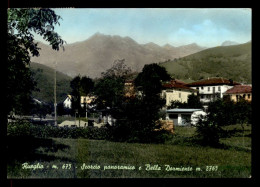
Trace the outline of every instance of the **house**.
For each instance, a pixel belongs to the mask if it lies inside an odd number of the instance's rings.
[[[94,96],[81,96],[81,102],[80,100],[81,106],[82,107],[84,107],[84,104],[87,104],[88,106],[97,98]]]
[[[135,97],[136,92],[135,94],[134,81],[132,80],[128,80],[126,81],[125,82],[124,88],[125,96],[126,97]]]
[[[224,91],[223,95],[228,97],[232,100],[236,102],[240,100],[242,98],[243,98],[248,101],[251,101],[252,99],[252,86],[250,85],[235,85],[233,88],[229,89],[225,92]]]
[[[172,120],[175,127],[176,126],[188,126],[192,124],[192,125],[196,125],[197,121],[198,123],[198,118],[200,115],[205,116],[206,116],[206,113],[201,109],[195,109],[177,108],[173,108],[175,109],[170,109],[166,110],[166,120]]]
[[[67,96],[63,102],[64,107],[67,108],[71,109],[72,105],[71,107],[72,103],[72,96],[71,95],[67,95]]]
[[[80,101],[81,107],[84,107],[85,102],[87,105],[88,103],[88,108],[90,103],[91,104],[96,98],[95,96],[81,96]],[[72,107],[72,97],[74,96],[70,95],[67,95],[67,96],[63,102],[65,108],[67,108],[71,109]]]
[[[213,101],[217,99],[218,98],[223,98],[223,93],[224,93],[229,89],[233,88],[236,85],[240,85],[240,83],[238,83],[230,79],[226,79],[219,77],[215,77],[217,78],[209,78],[201,80],[196,82],[190,83],[185,86],[187,86],[191,88],[196,89],[200,97],[200,100],[205,108],[207,108],[208,103]]]
[[[185,85],[187,84],[183,82],[178,80],[172,80],[168,83],[166,83],[162,85],[163,87],[161,97],[165,99],[166,99],[166,106],[170,106],[172,101],[178,101],[183,103],[188,101],[188,96],[192,94],[192,93],[196,94],[197,91],[196,90],[191,88]]]

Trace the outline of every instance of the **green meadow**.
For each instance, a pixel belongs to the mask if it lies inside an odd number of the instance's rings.
[[[9,157],[7,169],[8,178],[249,178],[251,175],[251,126],[247,126],[244,135],[241,132],[241,128],[238,124],[226,128],[231,131],[236,129],[236,133],[230,137],[221,139],[222,148],[204,147],[196,144],[192,141],[192,137],[195,132],[195,127],[176,127],[174,136],[163,144],[152,144],[130,143],[113,142],[105,140],[76,139],[54,138],[29,138],[17,137],[16,142],[9,145],[8,149]]]

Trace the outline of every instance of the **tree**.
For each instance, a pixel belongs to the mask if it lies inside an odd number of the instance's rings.
[[[145,65],[141,73],[140,72],[135,80],[135,86],[139,87],[139,91],[143,94],[139,97],[133,98],[124,103],[121,107],[116,113],[118,120],[116,124],[116,132],[114,133],[119,140],[137,142],[158,142],[158,138],[162,132],[155,131],[156,128],[160,128],[157,122],[159,118],[159,112],[163,105],[164,105],[164,101],[160,97],[159,93],[161,93],[162,87],[161,82],[163,81],[170,80],[170,77],[166,71],[165,68],[161,67],[156,64],[152,64],[148,65]]]
[[[162,86],[161,82],[164,81],[170,80],[170,76],[167,72],[165,68],[160,66],[156,64],[148,64],[150,65],[145,65],[142,71],[137,77],[135,80],[135,84],[139,89],[142,93],[143,96],[148,97],[152,96],[152,97],[161,93],[162,87]]]
[[[103,72],[101,73],[103,78],[108,77],[118,77],[118,78],[120,77],[124,79],[125,79],[127,75],[128,75],[132,72],[131,68],[126,65],[125,63],[125,59],[119,59],[115,60],[112,67],[105,72]]]
[[[244,145],[244,136],[245,126],[246,124],[250,124],[252,119],[252,109],[251,102],[246,101],[246,100],[242,98],[235,104],[234,117],[235,118],[237,123],[241,125],[242,129],[243,137],[243,147]]]
[[[199,96],[194,94],[193,92],[192,94],[188,96],[188,100],[187,107],[190,108],[203,108],[202,103],[201,104]]]
[[[98,96],[97,101],[98,107],[99,109],[103,109],[108,107],[112,108],[116,107],[122,103],[122,99],[124,96],[124,79],[123,79],[119,77],[105,77],[101,79],[100,79],[95,86],[95,90],[94,93]]]
[[[94,85],[94,83],[91,78],[85,76],[81,77],[82,76],[78,75],[71,80],[70,85],[70,86],[72,89],[71,96],[72,94],[72,111],[74,114],[77,110],[80,114],[86,111],[86,107],[84,111],[83,112],[81,105],[81,96],[86,96],[93,91]]]
[[[235,103],[235,102],[227,98],[223,98],[225,99],[219,99],[215,101],[210,103],[208,109],[208,114],[205,120],[200,120],[197,126],[197,133],[198,137],[203,137],[203,144],[207,144],[208,141],[209,143],[213,145],[217,145],[219,142],[219,138],[224,135],[226,135],[227,131],[223,130],[223,126],[233,125],[236,124],[240,124],[242,128],[243,134],[243,145],[244,143],[244,125],[247,124],[251,123],[252,112],[251,103],[242,99],[238,102]]]
[[[125,81],[132,71],[125,63],[125,59],[121,59],[123,60],[115,60],[113,66],[105,72],[102,72],[102,78],[98,80],[98,81],[95,86],[95,94],[98,96],[97,101],[98,107],[99,109],[103,109],[108,107],[112,108],[117,107],[122,104],[124,95],[124,89]]]
[[[214,121],[210,121],[208,117],[208,116],[203,118],[201,117],[200,117],[197,124],[196,125],[195,138],[198,140],[201,145],[212,146],[216,147],[220,145],[220,138],[224,132],[220,125]]]
[[[61,38],[54,30],[54,26],[59,23],[60,16],[56,15],[54,11],[50,9],[15,9],[8,9],[7,14],[7,25],[8,29],[7,36],[7,52],[8,56],[7,61],[7,99],[8,103],[7,110],[8,115],[11,111],[22,114],[25,108],[30,108],[28,104],[31,99],[31,91],[35,89],[36,84],[32,78],[32,74],[29,68],[30,62],[30,54],[33,56],[40,56],[39,52],[40,48],[37,47],[37,44],[34,40],[34,36],[32,32],[34,32],[42,36],[51,45],[54,50],[59,50],[60,46],[61,48],[65,42]]]
[[[177,108],[189,108],[187,103],[185,102],[181,102],[177,100],[171,101],[171,104],[168,106],[167,107],[168,109]]]
[[[176,100],[171,102],[171,105],[167,107],[168,109],[171,108],[203,108],[202,103],[200,101],[199,97],[196,95],[192,93],[192,94],[188,96],[188,102],[181,102]]]

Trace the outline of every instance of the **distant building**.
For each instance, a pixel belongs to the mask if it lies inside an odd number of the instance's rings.
[[[237,102],[242,98],[248,101],[251,101],[252,99],[252,86],[250,85],[235,85],[234,87],[226,91],[223,95],[228,97],[232,100],[236,102]]]
[[[166,106],[170,106],[172,101],[178,101],[183,103],[188,101],[188,96],[192,94],[192,93],[196,94],[196,90],[191,88],[185,85],[187,84],[183,82],[178,80],[171,80],[169,83],[163,84],[163,89],[161,95],[162,98],[166,99]]]
[[[132,80],[128,80],[125,82],[124,89],[125,93],[125,97],[135,97],[136,93],[135,94],[134,81]]]
[[[240,83],[235,82],[230,79],[226,79],[219,77],[215,77],[217,78],[210,78],[202,80],[187,84],[186,86],[190,87],[191,88],[196,89],[200,97],[200,100],[205,108],[207,108],[208,103],[213,101],[219,98],[223,98],[223,93],[224,93],[229,89],[233,88],[236,85],[240,85]]]
[[[198,120],[199,115],[205,116],[207,114],[201,109],[195,109],[177,108],[173,108],[175,109],[170,109],[166,110],[166,120],[172,120],[174,126],[188,126],[192,124],[192,125],[196,125],[196,124]]]
[[[71,95],[67,95],[67,96],[63,102],[64,107],[67,108],[71,109],[72,105],[71,107],[72,103],[72,96]]]
[[[81,96],[81,97],[80,101],[81,107],[85,107],[84,106],[85,103],[89,105],[90,104],[92,104],[90,103],[96,99],[96,97],[94,96]],[[63,102],[64,107],[67,108],[71,109],[72,107],[72,97],[74,96],[70,95],[67,95],[67,96]]]

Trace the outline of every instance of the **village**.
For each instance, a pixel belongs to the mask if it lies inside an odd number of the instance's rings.
[[[172,80],[167,83],[163,84],[163,89],[161,95],[162,98],[165,99],[166,103],[163,109],[166,111],[166,118],[162,120],[166,120],[171,122],[175,125],[180,126],[186,126],[191,124],[196,125],[196,117],[200,115],[206,115],[209,102],[225,97],[228,97],[235,102],[239,101],[242,98],[250,102],[252,98],[252,85],[244,85],[240,83],[232,81],[232,80],[219,77],[214,78],[209,78],[187,84],[185,82],[178,80]],[[94,118],[88,118],[88,121],[80,121],[76,120],[72,121],[64,121],[57,126],[62,127],[83,127],[90,126],[99,127],[107,125],[105,124],[113,125],[116,119],[115,119],[107,112],[101,111],[100,110],[99,115],[94,121]],[[167,109],[171,104],[172,101],[178,101],[182,103],[187,103],[189,94],[199,95],[200,101],[203,105],[203,108],[173,108]],[[92,103],[96,97],[92,95],[87,96],[81,96],[81,107],[87,104],[86,116],[89,109],[93,109],[95,107]],[[132,97],[139,93],[134,93],[134,86],[133,81],[127,81],[125,84],[125,97]],[[68,95],[63,102],[64,107],[71,110],[72,104],[72,95]],[[188,121],[193,120],[190,122],[186,122],[185,119],[189,119]]]
[[[162,84],[162,90],[160,97],[165,100],[165,105],[161,110],[165,111],[166,115],[164,121],[172,127],[165,127],[171,129],[175,126],[185,126],[196,125],[197,120],[200,115],[206,116],[209,103],[219,99],[228,98],[236,103],[242,98],[247,101],[251,102],[252,98],[252,84],[241,84],[230,79],[226,79],[221,77],[212,77],[205,79],[190,83],[186,83],[177,79],[173,79]],[[94,104],[97,97],[92,94],[80,97],[80,104],[82,108],[86,105],[86,113],[84,122],[81,117],[79,121],[76,116],[65,115],[66,117],[75,118],[72,120],[65,120],[57,124],[57,127],[97,127],[99,128],[107,125],[114,126],[116,119],[112,117],[109,112],[109,108],[97,111]],[[188,103],[188,97],[193,94],[198,96],[203,108],[170,108],[172,102]],[[54,116],[48,114],[44,117],[30,116],[17,116],[17,118],[29,119],[35,123],[49,125],[55,125],[55,121]],[[125,97],[134,97],[142,92],[134,90],[135,89],[133,80],[127,80],[124,85]],[[68,110],[72,109],[72,95],[68,94],[62,103],[63,107]],[[34,101],[40,104],[44,103],[35,98]]]

